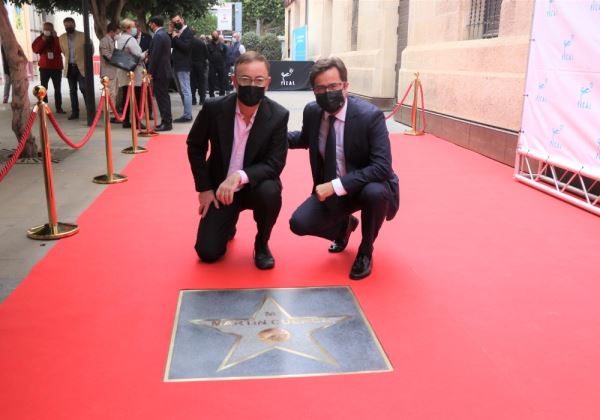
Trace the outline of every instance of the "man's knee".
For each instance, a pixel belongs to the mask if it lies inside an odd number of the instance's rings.
[[[281,186],[277,181],[268,179],[263,181],[255,187],[254,192],[261,200],[267,203],[276,203],[281,201]]]
[[[225,250],[220,250],[215,247],[214,244],[211,245],[199,242],[197,242],[195,246],[196,251],[198,256],[203,262],[210,263],[214,262],[218,260],[225,254]]]
[[[295,212],[292,216],[289,221],[290,229],[294,234],[301,236],[307,235],[309,232],[308,226],[302,218],[298,217],[297,213]]]
[[[389,193],[387,187],[382,183],[376,182],[372,182],[365,185],[360,193],[361,201],[366,204],[372,203],[375,204],[379,204],[383,203],[387,201],[389,197]]]

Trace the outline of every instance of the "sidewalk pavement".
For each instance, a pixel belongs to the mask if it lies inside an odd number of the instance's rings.
[[[10,294],[28,274],[33,267],[59,241],[38,241],[27,238],[26,229],[48,223],[42,164],[17,164],[0,184],[0,303]],[[56,204],[58,220],[62,222],[73,223],[104,189],[119,187],[96,184],[92,182],[93,177],[106,173],[106,161],[103,123],[101,119],[88,144],[53,165]],[[84,102],[80,94],[80,119],[72,121],[66,120],[71,110],[67,81],[63,78],[62,87],[63,107],[68,114],[55,114],[62,129],[73,142],[80,142],[88,131]],[[306,103],[315,99],[311,91],[295,92],[268,92],[268,96],[290,110],[289,130],[298,130],[301,126],[303,109]],[[134,156],[120,153],[122,149],[131,145],[131,130],[122,128],[120,124],[113,124],[112,128],[113,156],[114,171],[118,174]],[[0,104],[0,124],[5,128],[0,134],[0,149],[14,149],[18,143],[11,129],[12,112],[9,104]],[[172,92],[171,98],[173,118],[177,118],[182,115],[183,108],[179,95]],[[49,135],[52,148],[70,149],[57,135],[49,123]],[[187,134],[193,123],[173,124],[173,130],[167,134]],[[392,132],[404,132],[407,127],[388,119],[388,129]],[[54,113],[54,86],[49,86],[48,93],[49,103]],[[97,105],[101,92],[101,85],[97,77],[94,84]],[[39,142],[39,127],[37,119],[33,131]],[[144,146],[149,138],[138,137],[138,145]],[[200,110],[200,106],[193,106],[194,118]],[[34,81],[30,85],[30,92],[38,82]],[[37,100],[31,94],[32,107]]]

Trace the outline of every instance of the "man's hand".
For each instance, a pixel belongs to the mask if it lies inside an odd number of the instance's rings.
[[[219,206],[219,202],[216,199],[213,190],[207,190],[199,193],[199,213],[203,218],[207,213],[211,204],[213,204],[218,210]]]
[[[236,171],[229,175],[220,185],[217,190],[216,196],[218,200],[222,203],[226,205],[230,205],[233,201],[234,194],[241,182],[241,178],[240,174]]]
[[[315,186],[315,192],[319,201],[323,202],[324,201],[329,197],[335,194],[334,187],[333,189],[333,185],[331,182],[329,182]]]

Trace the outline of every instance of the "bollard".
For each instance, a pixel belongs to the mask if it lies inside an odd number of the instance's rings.
[[[146,128],[144,131],[140,131],[139,136],[145,137],[149,137],[158,135],[159,134],[150,128],[150,123],[149,112],[150,108],[149,99],[150,95],[148,93],[145,99],[145,118]],[[150,83],[151,79],[151,75],[150,75],[145,68],[143,71],[143,84],[146,85],[146,91],[148,92],[152,88]]]
[[[42,86],[36,86],[33,91],[34,96],[38,98],[38,105],[40,124],[40,136],[42,144],[44,177],[49,223],[28,229],[27,236],[32,239],[41,240],[51,240],[58,239],[74,235],[80,230],[76,224],[58,223],[57,218],[54,193],[54,188],[50,147],[48,135],[46,115],[47,110],[46,105],[43,100],[46,95],[46,89]]]
[[[102,78],[101,82],[103,86],[104,93],[103,108],[104,117],[105,137],[107,168],[107,174],[94,177],[93,182],[100,184],[108,184],[121,183],[127,181],[127,177],[123,175],[113,173],[112,146],[112,136],[110,120],[110,101],[109,80],[106,76]]]
[[[424,131],[422,129],[420,130],[417,129],[417,121],[418,99],[419,93],[422,89],[420,80],[419,73],[415,73],[415,80],[413,86],[413,101],[411,115],[411,125],[412,125],[411,129],[404,132],[404,134],[408,135],[419,136],[424,135]],[[422,102],[421,104],[422,108],[424,105]]]
[[[134,72],[129,72],[131,94],[130,105],[130,118],[131,124],[132,146],[122,150],[122,153],[129,154],[136,154],[148,152],[145,148],[137,145],[137,106],[135,92],[135,76]]]

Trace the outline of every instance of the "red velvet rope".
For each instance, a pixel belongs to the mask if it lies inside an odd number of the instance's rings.
[[[144,116],[145,107],[145,103],[147,95],[147,84],[143,82],[142,89],[141,99],[139,103],[137,103],[136,116],[139,123],[143,118]]]
[[[17,148],[15,152],[9,160],[2,168],[0,171],[0,183],[14,166],[19,157],[22,152],[29,137],[30,136],[32,127],[37,115],[38,106],[36,105],[33,109],[26,124],[25,129],[19,142]]]
[[[119,115],[115,105],[112,97],[109,94],[109,104],[115,118],[118,122],[123,122],[125,118],[126,111],[129,104],[131,93],[132,90],[131,85],[128,86],[125,102],[123,109],[123,114]]]
[[[96,114],[91,126],[88,131],[88,132],[81,142],[77,144],[72,141],[62,130],[49,107],[46,106],[46,111],[49,119],[56,131],[59,136],[66,144],[75,149],[79,149],[83,147],[90,139],[98,123],[103,110],[102,106],[98,107]],[[101,96],[100,104],[104,97],[104,91]]]
[[[391,112],[385,119],[386,120],[390,119],[394,114],[396,114],[401,107],[403,103],[410,91],[414,83],[415,82],[411,82],[411,83],[406,91],[405,95],[404,96],[401,101],[399,101]]]

